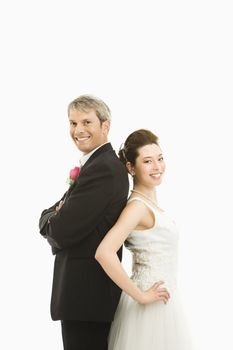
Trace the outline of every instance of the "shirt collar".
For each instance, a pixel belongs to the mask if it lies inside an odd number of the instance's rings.
[[[101,147],[105,144],[109,143],[110,142],[106,142],[102,144],[90,152],[82,156],[80,160],[79,161],[81,167],[84,166],[84,165],[95,151]]]

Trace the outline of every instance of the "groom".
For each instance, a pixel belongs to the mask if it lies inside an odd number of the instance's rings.
[[[42,212],[39,224],[41,233],[52,247],[53,254],[56,254],[54,269],[53,284],[51,302],[51,316],[53,320],[61,320],[64,350],[107,350],[107,339],[110,327],[120,296],[121,291],[104,272],[94,257],[97,247],[107,232],[115,223],[126,203],[129,185],[127,171],[116,155],[111,145],[108,141],[108,136],[111,115],[108,106],[98,98],[84,94],[71,102],[68,107],[68,112],[70,127],[70,134],[75,144],[83,154],[80,161],[81,171],[78,177],[61,199],[51,207]],[[122,249],[118,253],[121,259]]]

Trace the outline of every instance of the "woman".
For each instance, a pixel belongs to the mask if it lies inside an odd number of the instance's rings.
[[[165,169],[165,164],[157,136],[147,130],[142,129],[134,132],[128,136],[123,149],[119,151],[119,156],[133,178],[133,189],[127,205],[120,216],[117,222],[107,234],[97,249],[95,257],[105,271],[111,278],[123,291],[121,297],[110,332],[108,350],[190,350],[190,345],[178,298],[176,284],[177,247],[178,239],[178,233],[174,222],[158,205],[156,197],[155,187],[161,184]],[[130,279],[118,259],[117,252],[124,242],[126,247],[133,253],[133,273]]]

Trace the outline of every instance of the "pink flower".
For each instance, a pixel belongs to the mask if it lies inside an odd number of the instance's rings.
[[[74,167],[74,168],[70,170],[69,174],[69,178],[67,179],[67,183],[70,185],[72,185],[79,175],[80,173],[80,167]]]

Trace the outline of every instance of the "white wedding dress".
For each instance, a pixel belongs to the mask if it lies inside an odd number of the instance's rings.
[[[188,333],[185,327],[186,323],[182,310],[176,285],[177,254],[178,238],[178,232],[174,221],[163,211],[154,208],[138,196],[129,200],[140,200],[154,212],[156,223],[151,229],[143,230],[134,230],[128,237],[125,245],[133,254],[133,273],[131,278],[141,290],[146,290],[150,287],[157,281],[162,280],[165,282],[162,286],[166,287],[171,295],[167,305],[160,301],[145,305],[140,304],[123,292],[110,330],[108,350],[191,350],[191,345]]]

